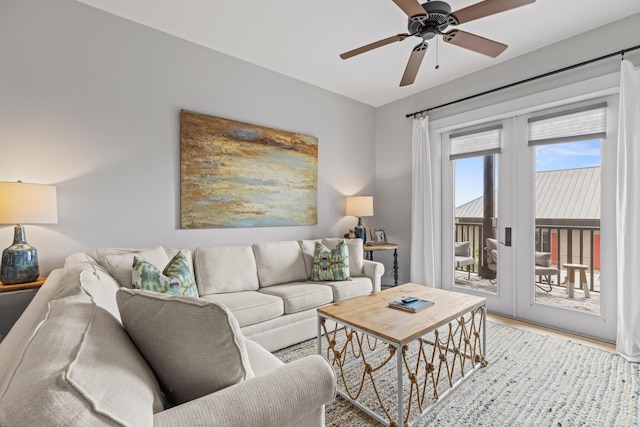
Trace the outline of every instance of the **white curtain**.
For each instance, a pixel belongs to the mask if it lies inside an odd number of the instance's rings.
[[[414,118],[413,123],[412,156],[412,204],[411,227],[411,265],[410,278],[412,282],[436,288],[440,282],[440,202],[440,164],[439,147],[435,144],[430,144],[429,137],[429,125],[428,116]]]
[[[640,71],[629,60],[623,60],[621,68],[620,99],[620,113],[617,158],[617,226],[618,252],[617,257],[618,289],[617,352],[629,361],[640,362],[640,286],[638,264],[640,257]]]

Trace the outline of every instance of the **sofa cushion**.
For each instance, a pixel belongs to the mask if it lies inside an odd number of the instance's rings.
[[[134,255],[138,256],[161,270],[163,269],[170,260],[165,251],[161,246],[151,249],[129,249],[107,248],[98,249],[96,253],[98,260],[121,285],[128,288],[132,288],[132,268]]]
[[[77,295],[82,293],[80,277],[82,271],[88,271],[97,274],[101,273],[102,275],[111,277],[107,271],[94,259],[84,252],[78,252],[70,255],[66,258],[62,269],[63,275],[58,285],[56,290],[52,295],[50,299],[59,299],[68,296]]]
[[[350,281],[328,281],[322,282],[322,284],[331,288],[333,293],[333,302],[337,302],[359,296],[370,294],[373,289],[373,285],[371,279],[367,277],[355,277]]]
[[[307,279],[311,278],[312,271],[315,251],[315,243],[322,243],[322,239],[316,239],[314,240],[300,240],[299,242],[303,255],[303,257],[307,274]]]
[[[100,270],[106,272],[103,266],[91,256],[84,252],[76,252],[66,257],[64,263],[63,268],[66,273],[73,271],[87,270],[94,271]]]
[[[196,278],[199,294],[204,295],[229,292],[248,291],[254,291],[259,288],[257,268],[254,253],[251,246],[220,246],[218,247],[199,247],[194,252]]]
[[[125,328],[158,377],[166,393],[174,403],[180,404],[217,391],[247,379],[253,376],[243,337],[236,319],[226,307],[220,304],[198,298],[178,297],[152,292],[121,288],[116,296],[123,324]]]
[[[294,282],[280,285],[261,288],[258,292],[280,297],[284,303],[284,313],[289,314],[298,312],[328,304],[333,301],[333,293],[330,287],[318,284]]]
[[[357,239],[324,238],[321,243],[330,249],[334,249],[340,241],[345,241],[348,249],[349,259],[349,266],[350,276],[353,277],[363,276],[364,262],[364,251],[362,239]]]
[[[260,243],[252,245],[255,256],[260,287],[265,287],[285,283],[308,280],[307,274],[301,248],[298,241],[277,241]]]
[[[226,306],[233,314],[241,327],[258,323],[282,316],[284,313],[284,304],[281,298],[256,291],[241,291],[234,292],[203,295],[201,298],[211,301],[217,302]]]
[[[348,249],[343,239],[334,249],[330,249],[320,243],[316,243],[315,248],[313,269],[312,270],[311,280],[316,281],[324,281],[329,280],[333,281],[344,280],[351,280],[349,272],[349,266]]]
[[[153,373],[120,324],[104,310],[92,303],[87,295],[77,295],[49,302],[47,315],[29,338],[29,342],[22,351],[21,360],[13,372],[5,389],[0,391],[0,426],[44,425],[73,426],[107,425],[148,426],[153,424],[153,414],[163,410],[163,399],[159,385]]]
[[[187,261],[182,252],[178,252],[162,271],[138,256],[134,255],[132,275],[132,280],[134,288],[181,296],[198,297],[198,294],[194,278]]]

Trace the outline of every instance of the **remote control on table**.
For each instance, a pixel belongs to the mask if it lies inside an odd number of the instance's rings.
[[[405,304],[407,304],[411,302],[417,301],[419,299],[416,297],[402,297],[401,301]]]

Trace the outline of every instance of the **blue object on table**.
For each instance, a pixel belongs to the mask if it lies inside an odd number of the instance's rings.
[[[23,225],[16,225],[14,231],[14,237],[13,244],[2,252],[2,261],[0,269],[0,281],[5,284],[17,284],[35,281],[39,276],[39,270],[37,252],[35,248],[27,244],[25,232]]]

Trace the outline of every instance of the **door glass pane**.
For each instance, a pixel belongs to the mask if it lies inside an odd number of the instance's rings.
[[[497,275],[497,260],[496,227],[498,183],[498,154],[491,154],[454,160],[455,180],[454,190],[455,210],[455,263],[454,286],[490,293],[497,293],[498,286]]]
[[[536,210],[535,229],[535,302],[571,309],[599,314],[601,286],[600,277],[600,202],[601,140],[589,140],[578,142],[552,144],[535,147],[536,174],[535,183],[535,206]]]

